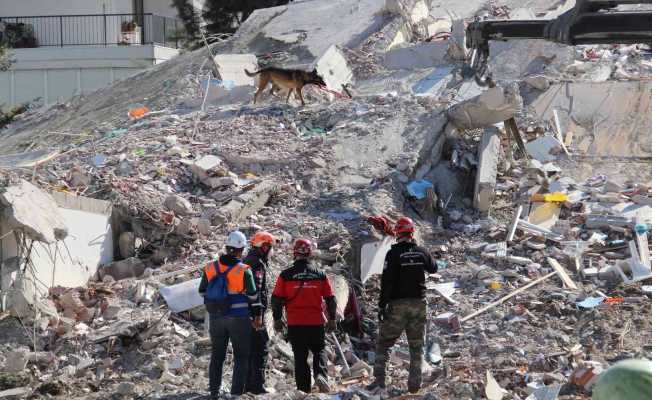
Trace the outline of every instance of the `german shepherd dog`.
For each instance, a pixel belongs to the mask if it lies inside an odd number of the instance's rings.
[[[267,67],[253,73],[245,69],[245,73],[250,77],[254,77],[260,74],[258,89],[254,97],[254,105],[258,99],[270,82],[272,83],[272,93],[276,88],[288,89],[288,94],[286,100],[287,103],[293,91],[297,94],[303,106],[306,106],[302,94],[302,90],[305,85],[312,84],[326,86],[323,78],[319,76],[316,70],[309,72],[301,70],[290,70],[273,67]]]

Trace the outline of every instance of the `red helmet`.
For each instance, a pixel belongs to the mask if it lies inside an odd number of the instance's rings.
[[[303,256],[308,257],[312,254],[312,244],[310,240],[304,239],[298,239],[294,244],[293,249],[293,253],[295,257],[299,256]]]
[[[400,235],[413,234],[415,231],[415,225],[412,219],[407,217],[400,217],[396,223],[395,228],[395,234]]]
[[[254,247],[261,247],[265,244],[272,246],[276,243],[276,239],[271,233],[263,231],[261,231],[256,233],[253,237],[251,241],[251,245]]]

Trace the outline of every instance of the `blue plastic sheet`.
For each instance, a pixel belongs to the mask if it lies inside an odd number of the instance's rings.
[[[602,297],[589,297],[578,303],[577,302],[577,306],[581,308],[590,309],[595,308],[602,304],[604,302],[604,298]]]
[[[417,199],[422,199],[426,198],[427,194],[426,195],[427,190],[433,188],[433,184],[426,180],[421,180],[415,181],[410,182],[407,186],[408,193]]]

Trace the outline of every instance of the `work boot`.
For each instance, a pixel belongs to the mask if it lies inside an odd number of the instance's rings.
[[[376,379],[376,380],[366,387],[365,389],[372,392],[377,390],[380,389],[385,389],[386,387],[385,381],[384,380]]]
[[[331,392],[331,388],[327,378],[324,377],[320,375],[316,378],[316,382],[315,383],[321,393],[329,393]]]

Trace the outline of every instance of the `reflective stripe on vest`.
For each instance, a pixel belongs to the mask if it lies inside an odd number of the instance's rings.
[[[250,268],[247,264],[239,263],[227,274],[227,288],[228,294],[233,295],[244,294],[246,290],[244,279],[244,274],[246,270]],[[217,271],[215,267],[215,262],[211,262],[205,266],[204,270],[206,275],[207,281],[209,282],[217,276]],[[218,261],[219,271],[222,272],[226,271],[229,267]]]

